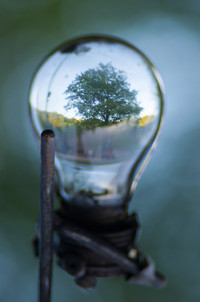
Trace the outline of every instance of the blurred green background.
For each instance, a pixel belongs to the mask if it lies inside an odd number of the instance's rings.
[[[32,75],[41,58],[61,42],[74,36],[86,33],[105,33],[118,36],[129,41],[145,52],[158,68],[164,80],[166,88],[166,104],[165,121],[158,146],[137,187],[131,208],[139,213],[143,230],[140,240],[140,245],[144,252],[150,255],[156,260],[157,268],[167,276],[168,282],[167,286],[161,290],[128,284],[121,278],[100,281],[95,292],[88,294],[77,288],[72,279],[55,266],[54,271],[53,301],[88,301],[161,302],[197,302],[200,298],[200,241],[199,237],[200,223],[200,138],[200,95],[199,91],[200,73],[200,2],[196,0],[122,0],[83,0],[0,0],[0,35],[1,39],[0,56],[1,95],[0,110],[0,153],[0,302],[36,301],[37,275],[38,262],[33,256],[30,241],[35,231],[35,224],[38,214],[39,186],[39,149],[33,138],[28,113],[28,91]]]

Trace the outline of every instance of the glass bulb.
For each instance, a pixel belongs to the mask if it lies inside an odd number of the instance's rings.
[[[87,36],[68,41],[49,54],[41,64],[34,76],[30,91],[30,109],[33,126],[38,138],[44,129],[51,129],[55,132],[56,140],[56,168],[58,176],[58,185],[61,196],[68,202],[75,203],[81,205],[121,206],[130,200],[140,177],[155,145],[156,139],[160,129],[163,111],[163,97],[160,76],[148,58],[137,48],[122,40],[107,36]]]

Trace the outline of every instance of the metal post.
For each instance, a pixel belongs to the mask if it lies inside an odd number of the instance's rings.
[[[40,198],[40,205],[39,228],[39,277],[38,300],[40,302],[50,302],[51,298],[51,287],[52,271],[53,237],[54,209],[54,168],[55,146],[54,139],[55,135],[52,130],[44,130],[41,135],[41,175]]]

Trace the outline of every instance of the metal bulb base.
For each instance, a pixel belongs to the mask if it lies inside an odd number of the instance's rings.
[[[130,215],[122,213],[121,217],[115,214],[114,218],[108,215],[109,211],[117,214],[118,210],[105,208],[105,217],[103,214],[103,209],[101,209],[99,217],[97,209],[91,208],[86,208],[80,211],[80,207],[72,207],[64,205],[56,214],[56,230],[58,238],[58,242],[56,246],[56,252],[59,266],[63,268],[66,272],[75,277],[75,282],[80,286],[87,290],[93,290],[97,282],[97,278],[109,278],[123,275],[128,282],[140,283],[152,286],[161,287],[165,284],[164,278],[161,274],[156,272],[152,260],[144,255],[138,248],[138,238],[139,226],[137,214]]]

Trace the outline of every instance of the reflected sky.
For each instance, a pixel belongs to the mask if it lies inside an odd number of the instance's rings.
[[[119,43],[98,42],[82,43],[75,48],[73,52],[63,53],[58,51],[51,56],[49,58],[40,70],[35,80],[42,85],[42,89],[36,90],[32,100],[32,105],[41,111],[56,112],[62,114],[67,117],[74,117],[75,112],[72,110],[65,111],[66,99],[64,92],[78,74],[80,74],[88,69],[97,67],[99,63],[108,64],[112,64],[116,69],[120,70],[125,74],[130,85],[130,89],[134,89],[138,92],[137,97],[138,102],[143,109],[142,115],[154,115],[158,114],[159,94],[157,84],[152,70],[147,61],[143,58],[139,52]]]

